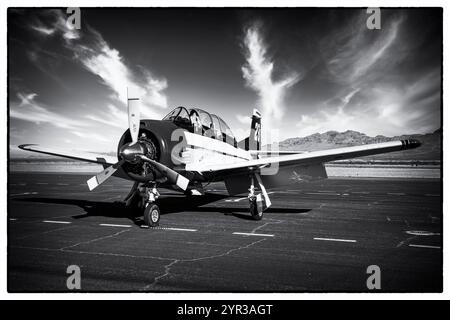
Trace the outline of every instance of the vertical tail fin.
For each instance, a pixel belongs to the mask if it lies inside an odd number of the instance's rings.
[[[260,150],[261,148],[261,114],[256,108],[255,110],[254,108],[252,117],[250,133],[249,137],[245,138],[245,139],[240,141],[238,144],[239,147],[246,150]]]

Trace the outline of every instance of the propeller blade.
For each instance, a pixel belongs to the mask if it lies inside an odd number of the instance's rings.
[[[164,165],[160,163],[145,156],[141,155],[140,157],[145,161],[147,161],[151,163],[159,171],[165,176],[167,177],[169,182],[176,185],[182,189],[182,190],[186,190],[189,183],[189,179],[186,178],[180,174]]]
[[[137,142],[140,124],[140,114],[139,99],[138,95],[131,90],[131,88],[127,88],[127,92],[128,116],[128,120],[129,128],[133,144]]]
[[[105,181],[116,172],[116,170],[126,161],[124,160],[120,160],[120,161],[113,165],[108,167],[101,172],[89,179],[87,182],[90,192]]]

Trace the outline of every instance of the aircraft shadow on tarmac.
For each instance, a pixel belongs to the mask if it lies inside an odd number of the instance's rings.
[[[217,212],[247,220],[253,220],[249,213],[248,207],[233,207],[203,206],[227,198],[231,196],[211,193],[206,193],[205,195],[196,197],[188,197],[182,196],[172,197],[165,195],[158,199],[158,204],[161,209],[161,215],[191,211],[212,213]],[[107,202],[78,199],[46,198],[30,197],[25,198],[18,198],[14,200],[18,201],[53,204],[70,205],[77,206],[83,209],[86,213],[72,216],[75,219],[80,219],[88,217],[97,216],[117,218],[128,218],[138,225],[142,225],[142,222],[133,210],[125,206],[124,201]],[[264,212],[279,214],[297,214],[309,212],[312,209],[283,208],[271,207]]]

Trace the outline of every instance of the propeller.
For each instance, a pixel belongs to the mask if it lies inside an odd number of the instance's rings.
[[[101,172],[89,179],[87,182],[90,192],[91,191],[101,184],[114,174],[125,162],[135,163],[141,160],[148,162],[167,178],[169,183],[176,185],[183,190],[186,190],[189,182],[189,180],[175,171],[164,165],[156,161],[145,156],[145,149],[138,141],[138,136],[140,124],[140,114],[139,99],[136,94],[132,94],[127,87],[128,113],[128,123],[131,136],[132,142],[122,146],[119,152],[122,159],[113,165],[109,166]]]
[[[181,189],[186,190],[189,183],[189,179],[186,178],[180,174],[164,165],[143,155],[140,156],[141,159],[150,163],[162,174],[167,177],[169,183],[176,185],[181,188]]]
[[[136,143],[138,139],[138,135],[140,123],[140,116],[139,99],[136,94],[133,94],[129,92],[132,91],[127,88],[128,116],[128,120],[129,128],[132,140],[132,144]]]
[[[108,167],[101,172],[89,179],[87,182],[90,191],[91,191],[108,179],[108,178],[114,174],[117,170],[125,161],[124,159],[120,160],[120,161],[113,165]]]

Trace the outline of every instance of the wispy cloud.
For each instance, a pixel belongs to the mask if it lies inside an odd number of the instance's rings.
[[[123,132],[128,127],[127,116],[127,88],[134,90],[141,97],[141,114],[143,118],[153,118],[160,119],[166,111],[167,99],[164,91],[167,87],[167,82],[164,78],[155,76],[151,71],[142,66],[135,66],[129,61],[84,20],[80,31],[67,24],[65,14],[59,10],[42,10],[24,25],[35,36],[35,42],[27,48],[27,56],[38,69],[59,83],[63,88],[67,88],[67,79],[62,72],[66,70],[63,65],[68,63],[71,68],[76,67],[85,75],[94,74],[99,84],[104,86],[105,90],[97,91],[94,96],[95,106],[81,105],[79,110],[70,110],[68,105],[57,106],[44,104],[45,92],[38,92],[42,97],[20,86],[14,88],[16,95],[11,97],[10,103],[11,129],[23,126],[18,120],[37,124],[40,138],[35,139],[30,134],[26,137],[14,136],[21,144],[32,140],[47,144],[48,139],[54,138],[48,144],[65,144],[69,141],[79,148],[89,147],[108,151],[112,150]],[[66,101],[74,106],[73,101]]]
[[[123,129],[127,128],[128,123],[127,122],[127,114],[123,111],[119,110],[116,106],[109,104],[107,110],[100,115],[91,114],[85,115],[85,118],[90,120],[104,124],[108,126],[112,126],[118,128]]]
[[[72,52],[73,57],[84,69],[99,77],[100,82],[112,91],[112,98],[117,100],[123,105],[126,101],[126,93],[127,87],[132,89],[138,93],[142,103],[141,112],[144,116],[153,118],[162,116],[163,109],[167,107],[167,98],[164,92],[168,85],[166,79],[154,76],[151,71],[142,67],[131,67],[117,49],[111,47],[99,32],[89,27],[85,22],[82,30],[75,30],[72,25],[66,23],[66,18],[60,10],[51,10],[45,14],[51,17],[51,25],[45,27],[42,21],[35,22],[30,28],[48,37],[59,36],[63,41],[63,45]]]
[[[47,28],[42,26],[38,26],[32,25],[31,28],[45,35],[52,35],[56,30],[57,29]]]
[[[19,106],[29,105],[32,104],[34,99],[37,95],[36,93],[30,93],[26,94],[18,92],[17,97],[19,98],[20,102]]]
[[[251,123],[251,118],[250,116],[246,116],[239,114],[237,114],[236,117],[239,122],[243,124],[250,125]]]
[[[287,89],[299,81],[299,75],[296,73],[285,75],[278,80],[273,80],[274,63],[267,53],[267,47],[262,38],[260,28],[258,24],[254,24],[245,31],[244,45],[245,49],[246,64],[242,68],[242,72],[247,86],[257,92],[259,99],[259,103],[262,108],[263,119],[271,119],[271,121],[277,120],[281,120],[285,112],[284,99]]]
[[[383,28],[374,35],[374,31],[368,30],[365,24],[365,16],[357,15],[345,26],[330,33],[330,35],[321,41],[321,52],[326,62],[326,66],[329,73],[333,80],[354,86],[356,82],[363,81],[367,81],[384,68],[394,64],[403,58],[403,55],[399,52],[393,55],[390,51],[393,45],[400,45],[396,42],[403,19],[401,16],[383,22]],[[377,70],[373,70],[376,66]]]
[[[95,133],[89,132],[89,133],[77,131],[72,131],[70,132],[77,136],[86,139],[94,139],[98,141],[109,142],[109,140],[105,137],[101,135]]]
[[[35,20],[30,23],[30,28],[38,32],[43,36],[50,36],[58,33],[62,35],[63,38],[68,40],[75,39],[79,38],[79,34],[75,28],[70,24],[66,24],[66,18],[63,16],[61,10],[46,10],[41,12],[41,16],[36,18]]]
[[[325,61],[325,68],[326,72],[322,77],[328,81],[338,85],[341,89],[333,96],[323,100],[319,99],[314,107],[316,111],[302,116],[297,125],[298,131],[297,135],[303,136],[319,132],[323,132],[331,130],[344,131],[349,129],[363,132],[370,135],[398,135],[410,133],[425,133],[437,129],[436,125],[439,121],[440,89],[440,69],[431,70],[425,77],[418,78],[409,77],[409,73],[398,71],[398,67],[412,49],[402,36],[402,24],[405,19],[401,16],[394,16],[383,22],[383,28],[375,33],[365,27],[364,16],[357,16],[347,25],[334,31],[322,41],[321,53]],[[424,96],[422,100],[418,98]]]
[[[85,125],[83,122],[57,113],[52,111],[45,105],[36,101],[37,94],[33,93],[18,93],[17,96],[20,101],[13,101],[10,106],[10,117],[38,124],[44,123],[53,126],[60,128],[69,129],[84,127]]]
[[[435,89],[439,87],[440,75],[440,70],[434,70],[424,77],[402,89],[387,85],[383,86],[378,85],[368,90],[350,92],[340,103],[336,103],[336,99],[333,99],[334,105],[328,107],[329,100],[317,106],[318,112],[308,115],[303,115],[301,119],[297,124],[299,136],[304,136],[318,132],[322,133],[331,130],[340,131],[353,130],[358,131],[374,136],[380,134],[380,128],[384,135],[392,136],[406,134],[431,132],[437,129],[440,117],[439,108],[430,109],[429,105],[440,106],[440,91]],[[372,99],[365,99],[368,95]]]

